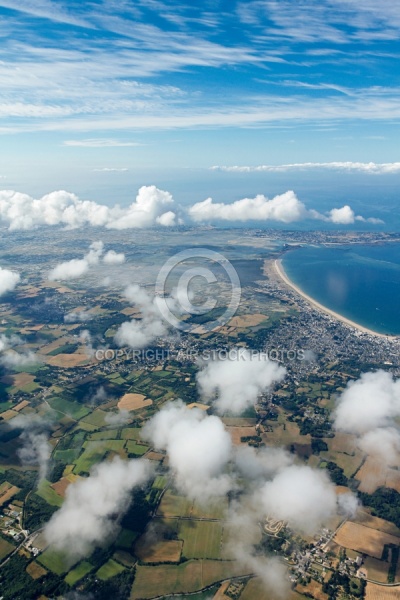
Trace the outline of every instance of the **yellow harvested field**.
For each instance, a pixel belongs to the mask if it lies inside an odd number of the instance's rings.
[[[48,571],[43,567],[36,562],[32,562],[27,566],[26,571],[34,580],[38,579],[46,575]]]
[[[128,307],[120,311],[120,313],[126,316],[137,315],[141,314],[140,313],[140,310],[136,308],[132,307]]]
[[[50,357],[46,359],[46,363],[56,367],[65,368],[72,368],[77,367],[87,362],[90,358],[89,356],[83,353],[77,352],[73,354],[59,354],[55,356]]]
[[[388,469],[387,473],[386,474],[386,481],[385,486],[393,489],[400,493],[400,471],[399,471],[392,469]]]
[[[210,408],[210,406],[205,404],[194,402],[195,403],[188,404],[187,407],[189,409],[197,408],[204,411],[208,411]]]
[[[382,555],[383,549],[385,544],[393,544],[398,545],[400,542],[400,538],[353,522],[347,522],[339,529],[334,538],[334,542],[343,547],[348,548],[375,558],[380,559]]]
[[[282,595],[276,596],[272,594],[270,589],[268,589],[261,579],[256,577],[252,577],[248,582],[240,596],[240,600],[281,600]],[[303,600],[305,596],[298,594],[295,590],[290,591],[284,596],[285,600]]]
[[[0,506],[1,506],[7,502],[16,494],[21,490],[17,487],[12,485],[7,482],[4,482],[0,487]]]
[[[135,553],[142,562],[147,563],[178,562],[180,561],[183,545],[183,540],[167,540],[157,541],[154,543],[149,542],[147,536],[143,535],[139,540],[135,546]]]
[[[20,329],[20,333],[24,335],[29,333],[33,331],[36,332],[41,330],[44,326],[42,323],[41,325],[29,326]]]
[[[3,420],[7,421],[18,415],[18,412],[13,411],[15,410],[8,409],[10,410],[5,411],[0,415]]]
[[[301,594],[309,594],[317,600],[328,600],[328,595],[322,591],[322,584],[312,579],[309,584],[305,586],[297,585],[295,589]]]
[[[122,397],[118,403],[118,409],[123,410],[131,411],[138,410],[147,406],[150,406],[153,402],[152,400],[145,397],[144,395],[136,393],[127,393]]]
[[[359,488],[361,492],[372,493],[379,487],[383,486],[395,489],[396,491],[400,492],[400,471],[394,468],[387,468],[379,461],[369,456],[356,475],[357,480],[361,481]]]
[[[335,485],[335,493],[338,495],[346,494],[347,493],[351,493],[350,487],[342,486],[337,485],[336,487]]]
[[[20,373],[9,376],[6,376],[7,382],[5,383],[11,383],[12,380],[12,385],[16,387],[23,387],[30,384],[34,381],[35,377],[31,374],[27,373]],[[15,406],[13,410],[16,410]]]
[[[299,444],[311,444],[311,434],[304,435],[300,435],[300,432],[298,424],[294,422],[286,422],[285,424],[273,422],[272,426],[274,431],[261,434],[263,440],[267,446],[286,445],[298,443]]]
[[[400,596],[400,586],[393,587],[381,586],[381,585],[368,582],[367,584],[365,600],[397,600]]]
[[[371,557],[367,557],[364,561],[363,566],[363,570],[367,570],[367,578],[374,581],[383,583],[387,583],[387,579],[389,566],[389,563]]]
[[[69,343],[70,339],[67,337],[59,337],[49,344],[46,345],[41,348],[40,348],[38,352],[43,355],[46,355],[64,345]]]
[[[18,412],[30,404],[28,401],[24,400],[17,404],[19,405],[14,406],[13,410]]]
[[[163,454],[152,451],[146,454],[146,459],[150,460],[159,461],[163,460],[166,457]]]
[[[355,478],[361,482],[359,488],[360,491],[372,494],[379,486],[385,486],[386,474],[381,462],[369,456],[357,473]]]
[[[245,437],[257,436],[258,433],[255,427],[226,427],[231,436],[234,445],[247,444],[247,442],[242,442],[240,438]]]
[[[335,436],[327,441],[330,451],[337,452],[349,454],[354,454],[355,448],[355,437],[350,434],[339,432],[335,432]]]
[[[249,315],[236,316],[231,319],[228,324],[230,327],[239,328],[243,328],[254,327],[267,320],[269,318],[265,315],[255,313],[257,314]]]
[[[400,537],[400,529],[398,528],[392,523],[378,517],[373,516],[369,513],[363,510],[359,510],[357,514],[357,518],[353,521],[363,525],[379,531],[390,534],[397,537]]]
[[[227,600],[228,598],[229,597],[225,595],[225,593],[228,588],[230,584],[230,579],[229,581],[222,583],[219,589],[215,595],[214,594],[213,600]]]
[[[66,490],[70,484],[74,482],[80,477],[72,473],[71,473],[66,476],[63,477],[58,481],[52,484],[51,485],[51,486],[57,494],[64,498]]]

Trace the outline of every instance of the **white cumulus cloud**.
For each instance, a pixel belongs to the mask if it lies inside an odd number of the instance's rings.
[[[166,335],[168,330],[164,322],[161,317],[155,301],[145,290],[136,284],[132,284],[126,288],[124,295],[131,303],[136,305],[140,309],[141,315],[141,319],[132,319],[121,324],[114,337],[115,342],[120,346],[126,345],[135,350],[144,348],[159,337]]]
[[[51,270],[47,279],[56,281],[61,280],[69,280],[79,278],[88,272],[91,266],[98,264],[99,261],[104,249],[103,241],[92,242],[89,248],[89,252],[81,259],[74,259],[61,263]]]
[[[286,468],[275,476],[273,480],[268,482],[261,488],[260,495],[261,504],[267,514],[277,519],[281,519],[288,522],[289,526],[298,531],[308,533],[313,533],[337,511],[337,502],[335,488],[325,471],[313,469],[307,466],[292,465]]]
[[[20,277],[19,273],[0,267],[0,297],[8,292],[13,291],[19,282],[20,281]]]
[[[112,229],[123,229],[149,227],[157,224],[167,226],[175,225],[175,214],[171,209],[174,205],[174,201],[170,193],[153,186],[141,186],[134,202],[126,208],[122,208],[118,205],[111,207],[87,200],[82,200],[72,193],[65,191],[55,191],[38,199],[33,198],[29,195],[11,190],[0,190],[0,220],[12,230],[29,230],[43,225],[52,226],[60,225],[70,228],[78,228],[88,225],[96,227],[104,227]]]
[[[257,401],[258,396],[269,388],[273,383],[281,381],[286,374],[286,370],[276,362],[270,360],[266,354],[251,351],[240,348],[230,350],[225,360],[219,359],[206,361],[206,365],[197,375],[197,382],[200,393],[205,400],[214,399],[214,405],[220,413],[230,412],[237,414],[242,412]]]
[[[232,480],[224,471],[231,457],[232,449],[232,443],[231,438],[220,419],[215,416],[209,416],[199,409],[188,409],[181,400],[166,404],[145,426],[142,431],[143,439],[150,441],[154,444],[155,448],[167,451],[170,467],[175,477],[175,482],[178,488],[189,497],[207,500],[215,496],[224,496],[232,486]]]
[[[242,222],[251,221],[273,221],[287,223],[298,221],[306,217],[307,212],[305,206],[297,197],[293,191],[289,191],[283,194],[275,196],[273,199],[269,199],[263,195],[258,195],[254,198],[245,198],[234,202],[230,204],[220,203],[214,203],[211,197],[195,204],[188,211],[190,216],[195,222],[223,220],[224,221],[238,221]]]
[[[400,379],[396,380],[387,372],[380,370],[376,372],[364,373],[357,381],[351,381],[338,399],[336,408],[333,415],[335,429],[356,435],[358,447],[387,466],[395,465],[400,457],[400,431],[397,420],[400,416]]]
[[[108,265],[116,265],[123,264],[125,261],[125,254],[123,253],[118,253],[113,250],[109,250],[104,256],[103,258],[103,262]]]
[[[62,550],[76,559],[88,555],[95,546],[100,544],[119,529],[115,518],[117,514],[126,511],[130,503],[132,490],[136,487],[144,485],[151,476],[152,470],[150,463],[143,459],[124,461],[116,456],[113,461],[100,463],[93,468],[89,477],[81,479],[73,483],[67,488],[64,502],[62,506],[52,517],[46,526],[44,532],[48,543],[58,550]]]
[[[24,343],[22,339],[19,336],[13,335],[7,337],[5,334],[0,334],[0,364],[7,368],[12,369],[16,367],[27,366],[41,362],[38,356],[30,350],[22,352],[18,352],[14,350],[14,347]]]

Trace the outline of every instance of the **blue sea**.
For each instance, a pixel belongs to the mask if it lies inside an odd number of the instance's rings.
[[[396,335],[400,335],[400,244],[395,243],[380,245],[356,245],[331,248],[313,246],[305,247],[288,252],[283,259],[283,265],[288,277],[306,293],[328,308],[357,323],[380,333]]]

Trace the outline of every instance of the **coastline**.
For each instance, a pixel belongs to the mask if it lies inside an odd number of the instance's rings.
[[[312,305],[316,309],[353,328],[354,328],[363,333],[387,339],[395,340],[399,337],[391,335],[380,333],[367,328],[333,311],[320,303],[305,293],[296,285],[290,280],[285,271],[282,264],[282,259],[276,259],[274,262],[275,271],[284,283]]]

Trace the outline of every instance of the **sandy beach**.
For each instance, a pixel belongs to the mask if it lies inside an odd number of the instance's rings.
[[[376,332],[360,325],[333,311],[321,304],[305,293],[289,279],[283,267],[281,258],[274,261],[275,269],[280,278],[284,281],[284,283],[315,307],[317,309],[349,326],[358,330],[363,333],[388,339],[398,339],[397,337]]]

